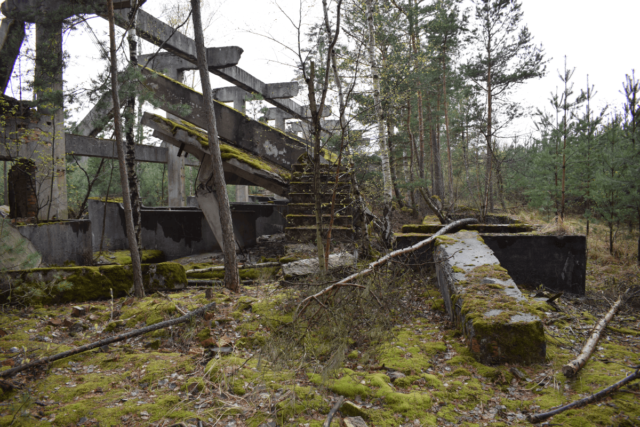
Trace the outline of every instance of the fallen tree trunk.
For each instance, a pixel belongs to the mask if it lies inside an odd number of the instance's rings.
[[[0,372],[0,378],[5,377],[9,377],[27,369],[43,364],[50,363],[64,358],[100,347],[144,334],[150,332],[185,322],[196,316],[202,315],[206,312],[215,307],[217,303],[213,302],[177,318],[158,323],[147,327],[135,330],[82,346],[62,353],[36,360],[32,362],[18,366],[8,370]]]
[[[579,371],[587,362],[596,347],[602,333],[608,324],[615,315],[625,300],[626,292],[622,295],[621,295],[604,317],[597,324],[593,330],[591,335],[583,347],[579,356],[575,359],[562,367],[562,372],[565,377],[570,378],[576,375]]]
[[[538,423],[544,421],[549,418],[570,409],[576,409],[595,402],[618,390],[623,386],[636,379],[640,379],[640,366],[634,368],[637,370],[622,380],[612,385],[589,397],[579,400],[544,413],[528,415],[527,420],[532,423]]]
[[[442,225],[447,224],[447,220],[446,219],[439,208],[435,205],[431,199],[430,194],[429,197],[425,194],[425,190],[423,188],[419,188],[419,191],[425,201],[438,218]]]
[[[349,276],[325,288],[319,292],[304,299],[299,305],[294,319],[300,316],[306,309],[310,302],[338,287],[352,283],[355,279],[363,277],[370,274],[378,267],[386,263],[393,258],[412,252],[434,241],[439,236],[461,226],[479,222],[474,218],[462,219],[446,225],[431,237],[417,243],[412,246],[394,251],[372,263],[366,269]]]

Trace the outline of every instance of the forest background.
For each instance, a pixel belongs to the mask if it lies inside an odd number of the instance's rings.
[[[495,1],[462,2],[453,0],[387,0],[374,2],[376,54],[380,63],[381,93],[390,160],[395,211],[420,216],[427,211],[418,189],[426,189],[443,208],[464,204],[480,210],[532,210],[548,221],[575,214],[586,219],[586,227],[574,231],[588,233],[593,222],[606,226],[610,253],[615,254],[617,240],[634,235],[640,226],[640,88],[633,70],[634,55],[624,40],[631,40],[632,21],[639,6],[631,2],[618,2],[605,9],[567,3],[554,10],[548,7],[543,16],[532,14],[536,25],[527,28],[529,2]],[[326,39],[317,2],[263,2],[248,14],[228,2],[208,4],[207,36],[210,45],[239,45],[246,49],[240,65],[267,81],[303,80],[290,52],[302,47],[306,59],[322,63]],[[348,160],[353,163],[367,201],[376,209],[383,203],[382,184],[385,178],[380,167],[381,139],[374,130],[378,118],[373,114],[370,72],[361,56],[367,42],[364,2],[350,1],[343,4],[342,34],[337,45],[341,72],[354,88],[347,112],[354,135],[347,147]],[[68,53],[65,90],[69,129],[91,106],[92,94],[108,67],[103,53],[106,29],[100,18],[85,17],[68,26],[64,44]],[[117,164],[93,159],[83,162],[68,158],[70,207],[76,217],[83,215],[86,196],[120,195]],[[167,172],[162,164],[138,164],[143,204],[150,206],[166,205]],[[22,100],[30,97],[29,79],[32,74],[34,32],[32,27],[7,94]],[[176,27],[188,15],[188,2],[149,2],[144,8]],[[254,119],[263,120],[263,103],[256,99],[247,110]],[[191,195],[197,170],[186,167],[187,194]],[[329,103],[337,110],[335,82],[330,78]],[[1,180],[5,205],[8,161],[3,166]],[[137,143],[159,144],[140,130]],[[187,73],[186,83],[199,88],[197,73]],[[485,42],[494,30],[497,44],[489,48]],[[140,42],[142,53],[154,52],[151,46]],[[336,135],[324,142],[336,150]],[[498,75],[487,73],[490,64],[497,67]],[[294,17],[305,23],[296,30]],[[574,70],[574,54],[582,69]],[[301,45],[289,43],[300,35]],[[593,66],[596,78],[587,77]],[[90,57],[96,66],[86,68]],[[179,31],[191,34],[188,25]],[[214,80],[214,87],[227,85]],[[231,202],[236,192],[229,191]],[[490,90],[488,82],[498,85]],[[306,92],[298,96],[304,102]]]

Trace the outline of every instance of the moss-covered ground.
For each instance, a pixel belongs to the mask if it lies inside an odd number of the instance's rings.
[[[462,337],[445,315],[442,301],[435,286],[433,272],[410,276],[423,289],[405,313],[392,312],[394,326],[383,342],[370,346],[349,344],[334,373],[324,374],[311,362],[284,369],[265,354],[275,348],[288,353],[289,347],[273,346],[280,327],[292,320],[292,305],[284,303],[298,292],[290,287],[279,287],[265,275],[256,286],[244,286],[237,295],[220,287],[212,288],[217,309],[203,318],[58,361],[50,365],[12,377],[15,388],[0,395],[0,425],[40,425],[161,426],[214,425],[259,426],[270,421],[289,426],[320,426],[339,395],[353,403],[344,407],[332,425],[338,425],[341,417],[359,413],[370,426],[464,425],[479,426],[528,425],[524,417],[586,396],[622,379],[638,361],[640,350],[640,315],[626,307],[611,323],[592,358],[575,379],[566,380],[559,370],[576,355],[593,325],[608,307],[579,300],[559,299],[557,309],[544,315],[548,359],[542,364],[486,366],[474,361]],[[4,306],[0,315],[0,370],[110,336],[173,318],[208,302],[203,289],[193,289],[167,294],[154,294],[140,300],[127,297],[81,304],[88,314],[72,318],[72,304],[20,308]],[[640,391],[636,383],[593,405],[556,416],[550,423],[567,426],[640,425]],[[307,336],[309,353],[324,347],[322,340]]]

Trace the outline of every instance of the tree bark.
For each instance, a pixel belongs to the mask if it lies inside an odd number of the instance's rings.
[[[208,147],[213,169],[213,181],[220,212],[220,219],[223,237],[223,246],[225,273],[225,286],[236,293],[239,289],[239,276],[236,258],[236,245],[229,202],[224,175],[215,115],[205,47],[200,6],[199,0],[191,0],[193,23],[198,65],[207,116],[208,132]]]
[[[134,287],[134,293],[136,297],[144,297],[145,294],[142,280],[141,261],[135,234],[128,180],[127,167],[125,159],[125,153],[122,135],[120,111],[118,107],[120,103],[118,91],[118,76],[116,50],[115,29],[113,6],[113,0],[108,0],[108,11],[110,42],[110,63],[112,83],[113,110],[114,120],[114,128],[117,148],[122,189],[125,221],[127,236],[132,262],[132,268]]]
[[[129,88],[130,93],[125,106],[124,114],[126,145],[126,157],[128,179],[132,208],[132,212],[138,252],[141,260],[142,258],[142,247],[141,205],[140,186],[137,174],[137,163],[135,159],[135,145],[136,145],[134,132],[136,99],[134,87]],[[131,6],[129,14],[129,28],[127,32],[130,60],[130,71],[135,72],[137,67],[137,45],[135,25],[137,10],[137,0],[131,0]]]
[[[373,18],[374,8],[373,0],[366,0],[366,13],[369,36],[369,41],[368,50],[373,82],[373,93],[374,103],[377,121],[377,131],[380,148],[380,154],[382,167],[383,183],[383,197],[382,240],[388,245],[390,245],[392,236],[391,229],[391,222],[390,218],[392,205],[393,191],[390,166],[389,149],[387,135],[384,129],[385,125],[385,114],[381,103],[380,86],[380,74],[375,51],[376,46],[375,37],[374,16]]]

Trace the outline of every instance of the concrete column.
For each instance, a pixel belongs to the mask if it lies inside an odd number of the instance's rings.
[[[243,185],[236,185],[236,202],[249,202],[249,186]]]
[[[41,177],[38,181],[38,202],[40,206],[39,219],[67,219],[67,188],[66,181],[64,107],[63,102],[63,60],[62,37],[62,22],[44,24],[36,23],[36,48],[35,93],[38,103],[39,112],[46,116],[43,137],[45,145],[40,152],[45,156],[39,156],[35,159],[37,168]]]
[[[233,108],[245,114],[246,114],[246,103],[244,98],[244,94],[239,91],[238,90],[235,94],[233,102]],[[244,185],[236,185],[236,202],[249,202],[249,187]]]
[[[181,157],[178,157],[179,147],[167,143],[168,155],[168,161],[167,165],[168,177],[168,205],[176,207],[184,206],[185,195],[184,192],[184,158],[182,153]]]
[[[167,183],[168,193],[168,205],[171,207],[178,207],[185,206],[185,169],[184,155],[187,153],[183,153],[178,157],[179,148],[167,143],[168,153],[168,161],[167,165],[168,177]],[[175,69],[166,70],[169,77],[181,83],[184,79],[184,71]],[[168,119],[180,122],[181,119],[168,113],[167,114]]]

